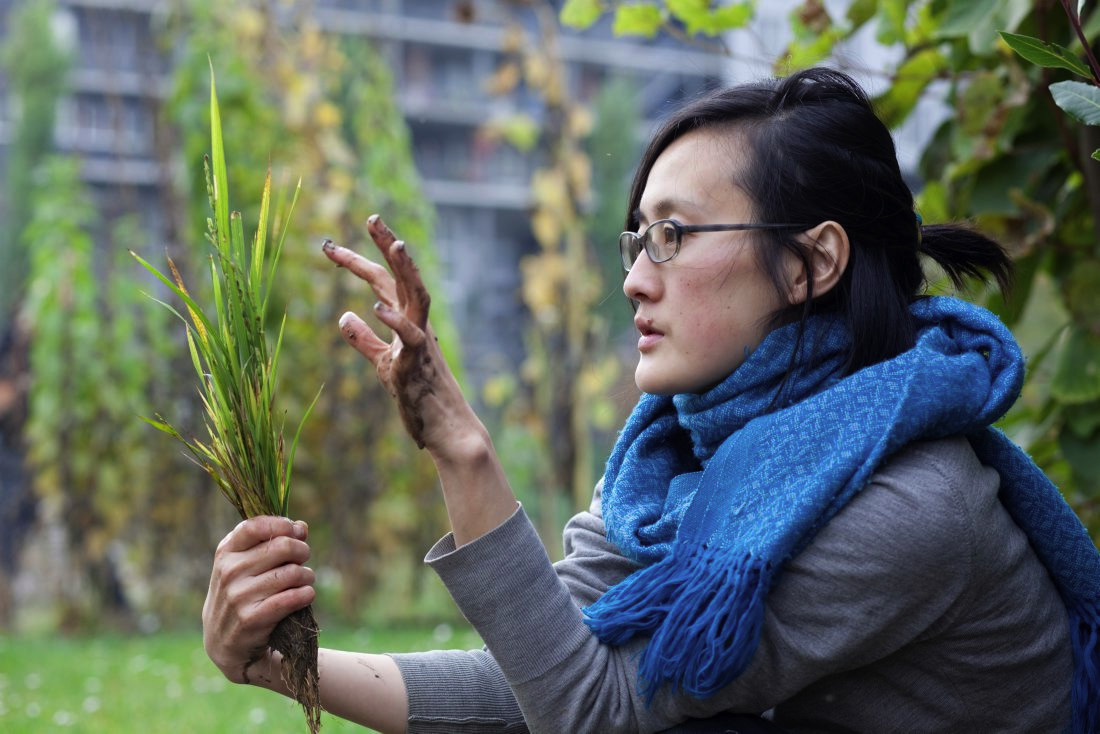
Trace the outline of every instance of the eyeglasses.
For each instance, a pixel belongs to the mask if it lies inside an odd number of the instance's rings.
[[[663,219],[652,222],[641,235],[627,231],[619,235],[619,248],[623,270],[628,272],[641,253],[643,248],[653,263],[662,263],[670,260],[678,254],[684,233],[765,229],[789,229],[794,230],[807,229],[811,225],[757,223],[733,224],[685,225],[672,219]]]

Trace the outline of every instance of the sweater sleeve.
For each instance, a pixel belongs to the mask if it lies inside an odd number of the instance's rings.
[[[718,695],[702,700],[663,689],[648,707],[638,690],[636,657],[647,641],[640,638],[618,648],[601,643],[585,626],[580,610],[636,567],[605,541],[602,521],[596,512],[583,513],[572,520],[566,534],[567,559],[554,568],[522,508],[495,530],[457,550],[450,535],[433,547],[426,560],[440,576],[463,613],[478,630],[531,731],[658,732],[690,718],[705,718],[724,711],[760,714],[825,676],[872,663],[945,623],[967,584],[970,531],[942,469],[936,463],[899,457],[823,529],[808,548],[788,564],[768,599],[761,641],[750,667]],[[441,714],[456,695],[452,690],[427,703],[417,691],[429,681],[408,677],[408,657],[395,656],[410,688],[410,731],[435,731],[413,728],[413,718]],[[494,665],[470,652],[466,664]],[[466,731],[513,731],[475,726]],[[495,691],[485,702],[500,699]],[[472,688],[462,696],[476,697]]]

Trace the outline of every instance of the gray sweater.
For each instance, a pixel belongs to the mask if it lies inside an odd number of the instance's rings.
[[[598,489],[590,510],[574,517],[565,528],[565,559],[553,566],[523,510],[483,537],[456,550],[449,534],[433,547],[426,559],[443,580],[464,615],[480,633],[488,650],[394,654],[409,694],[409,732],[658,732],[691,717],[703,718],[725,711],[770,714],[775,724],[794,732],[1060,732],[1068,725],[1072,659],[1065,610],[1044,568],[997,498],[999,475],[978,462],[966,439],[914,444],[890,460],[797,557],[788,562],[768,599],[761,641],[749,668],[716,696],[702,700],[663,690],[648,707],[638,693],[636,656],[644,639],[617,648],[603,644],[584,625],[580,611],[637,567],[605,539]]]

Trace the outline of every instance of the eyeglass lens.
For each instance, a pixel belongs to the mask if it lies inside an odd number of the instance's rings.
[[[679,231],[674,222],[662,220],[653,223],[640,235],[628,232],[621,234],[619,244],[623,267],[628,271],[640,254],[643,244],[651,260],[656,263],[664,262],[674,257],[678,250],[679,236]]]

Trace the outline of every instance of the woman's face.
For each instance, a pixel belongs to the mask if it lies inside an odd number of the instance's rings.
[[[771,281],[758,265],[750,230],[684,234],[680,251],[673,259],[656,265],[643,252],[624,279],[624,294],[638,302],[635,323],[640,333],[636,383],[643,392],[658,394],[701,392],[717,384],[737,368],[766,335],[768,321],[784,304]],[[640,203],[640,231],[658,219],[670,218],[691,225],[746,223],[756,222],[749,196],[732,182],[731,172],[746,164],[738,136],[727,136],[720,142],[708,131],[693,131],[674,141],[657,159],[649,174]]]

